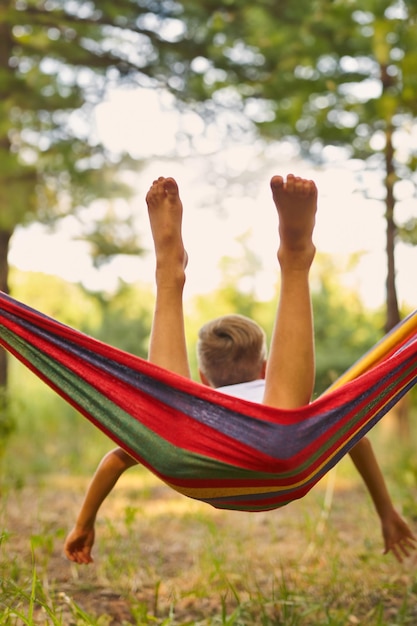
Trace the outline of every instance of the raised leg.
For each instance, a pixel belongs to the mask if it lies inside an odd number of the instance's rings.
[[[314,182],[289,175],[286,181],[280,176],[272,177],[271,186],[274,202],[278,211],[280,243],[277,256],[281,269],[281,288],[276,320],[274,326],[266,373],[266,381],[264,403],[282,408],[296,408],[310,403],[314,384],[315,372],[314,339],[311,302],[309,286],[309,272],[315,253],[315,247],[312,240],[317,204],[317,190]]]
[[[190,377],[185,336],[182,299],[185,282],[185,270],[187,263],[187,254],[183,245],[181,229],[182,223],[182,206],[176,181],[172,178],[159,177],[152,185],[146,197],[152,234],[154,243],[156,259],[156,298],[154,315],[149,348],[149,361],[183,376]]]

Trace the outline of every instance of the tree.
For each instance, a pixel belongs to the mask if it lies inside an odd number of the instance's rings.
[[[176,17],[180,10],[177,4],[168,0],[157,2],[150,0],[121,0],[116,4],[107,0],[86,3],[79,0],[0,0],[0,289],[7,292],[9,269],[7,261],[10,241],[17,226],[34,220],[52,223],[63,216],[89,205],[97,198],[117,196],[126,192],[126,187],[117,182],[114,170],[122,165],[113,155],[108,154],[92,130],[92,110],[104,96],[106,87],[128,80],[131,85],[155,86],[175,84],[175,66],[181,58],[191,61],[195,54],[194,42],[187,35],[181,48],[176,46],[177,37],[181,34],[180,22]],[[103,224],[87,236],[92,242],[97,263],[120,251],[132,253],[140,252],[140,246],[126,236],[116,242],[108,235],[116,229],[113,218],[111,223]],[[6,355],[0,351],[0,387],[5,387],[7,380]]]
[[[416,187],[417,148],[406,138],[410,130],[417,125],[417,40],[415,36],[417,21],[417,0],[302,0],[296,3],[261,0],[256,3],[248,3],[243,0],[230,0],[220,5],[216,2],[204,2],[213,11],[204,35],[211,43],[213,52],[196,88],[196,94],[206,89],[207,97],[252,119],[267,137],[279,140],[287,137],[296,138],[305,156],[322,162],[326,160],[326,147],[330,145],[342,147],[347,156],[364,162],[364,167],[379,174],[385,205],[387,269],[386,294],[387,310],[386,331],[399,321],[395,278],[396,273],[394,250],[396,239],[404,232],[410,242],[409,230],[398,229],[395,217],[395,186],[399,180],[411,180]]]
[[[353,290],[343,285],[343,273],[349,272],[349,265],[357,263],[359,257],[353,255],[347,265],[343,266],[332,257],[318,252],[313,270],[312,282],[314,286],[312,293],[316,350],[316,373],[315,394],[320,395],[338,378],[381,339],[380,329],[383,312],[367,312],[357,293]]]
[[[395,287],[394,243],[398,232],[394,217],[396,180],[407,176],[415,182],[416,151],[411,147],[400,154],[396,147],[405,128],[414,124],[417,112],[417,45],[414,34],[417,14],[416,0],[301,0],[297,3],[260,0],[256,3],[237,0],[172,1],[130,0],[91,2],[55,0],[0,0],[0,289],[8,290],[7,250],[16,226],[35,220],[53,221],[100,197],[121,193],[115,186],[115,158],[104,150],[91,128],[91,111],[110,85],[123,81],[131,85],[167,89],[188,106],[192,106],[212,119],[221,111],[225,131],[231,130],[237,121],[253,120],[269,138],[296,137],[303,151],[313,158],[322,159],[328,144],[344,147],[352,158],[362,159],[368,167],[383,171],[386,200],[388,273],[387,278],[388,328],[399,316]],[[115,252],[106,232],[97,232],[93,241]],[[5,383],[5,365],[0,363],[0,385]]]

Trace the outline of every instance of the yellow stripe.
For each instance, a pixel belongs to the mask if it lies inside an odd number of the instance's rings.
[[[196,488],[188,487],[179,487],[176,485],[171,483],[167,483],[168,486],[186,496],[198,499],[207,499],[212,498],[233,496],[269,493],[272,491],[279,491],[284,490],[284,488],[268,487],[226,487],[222,486],[216,487],[200,487]],[[294,485],[290,485],[287,489],[292,489]]]
[[[417,331],[417,311],[404,320],[378,343],[339,378],[324,392],[325,394],[356,378],[376,365],[383,360],[386,355],[408,337]]]

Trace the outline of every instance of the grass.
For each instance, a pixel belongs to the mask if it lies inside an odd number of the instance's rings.
[[[335,501],[326,523],[317,527],[323,495],[320,491],[284,511],[254,516],[215,511],[182,499],[139,472],[122,482],[99,523],[95,566],[80,568],[63,560],[60,554],[66,523],[71,523],[73,494],[81,495],[81,484],[70,487],[71,481],[51,476],[48,486],[22,488],[20,502],[8,519],[11,529],[4,536],[1,549],[1,600],[4,611],[0,624],[170,624],[178,626],[188,624],[275,625],[414,624],[416,617],[416,579],[407,568],[379,555],[379,533],[373,533],[373,518],[365,502],[356,518],[356,527],[346,520],[345,507],[361,501],[361,494],[356,490],[335,496]],[[149,494],[134,522],[125,510],[133,495],[131,481],[145,484]],[[16,520],[24,510],[31,514],[16,527]],[[16,505],[10,493],[7,499],[13,510]]]
[[[382,626],[416,625],[417,621],[417,593],[416,558],[400,566],[391,556],[381,556],[381,535],[376,515],[348,460],[302,500],[272,513],[248,514],[216,510],[178,495],[140,467],[125,475],[103,507],[98,523],[94,566],[77,567],[62,556],[62,543],[73,521],[90,476],[99,458],[112,445],[97,431],[31,380],[24,387],[28,395],[13,407],[19,426],[3,460],[0,514],[0,626],[78,626],[85,625],[108,626],[146,625],[189,626],[347,626],[351,625]],[[417,521],[416,499],[417,465],[413,455],[408,456],[390,443],[376,442],[379,457],[383,459],[391,490],[410,520]]]

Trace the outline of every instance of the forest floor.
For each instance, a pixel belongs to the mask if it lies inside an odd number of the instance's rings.
[[[381,625],[417,624],[417,556],[399,565],[391,555],[382,556],[382,538],[378,520],[363,486],[356,480],[351,480],[338,468],[302,500],[274,512],[251,514],[216,510],[178,495],[143,470],[136,469],[125,475],[103,507],[98,522],[93,565],[78,566],[66,560],[62,551],[64,539],[74,520],[87,484],[87,478],[49,475],[20,487],[4,490],[0,512],[0,604],[4,614],[0,624],[20,624],[77,626],[84,624],[111,626],[152,624],[187,625],[191,624],[268,625]]]

